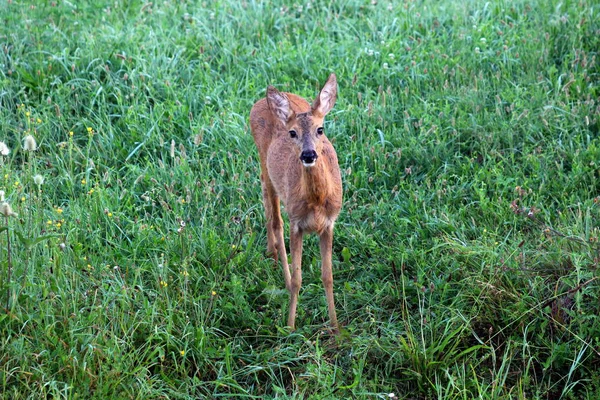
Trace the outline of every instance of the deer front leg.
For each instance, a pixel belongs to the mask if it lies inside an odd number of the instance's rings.
[[[303,242],[303,232],[296,226],[291,225],[290,232],[290,249],[292,257],[292,269],[290,293],[290,299],[288,321],[288,325],[291,329],[295,329],[295,324],[296,312],[298,301],[298,297],[302,282],[302,272],[301,265]]]
[[[261,179],[263,194],[263,201],[267,223],[267,253],[273,257],[276,267],[278,255],[280,258],[286,287],[289,291],[291,286],[291,276],[287,258],[283,230],[283,222],[280,210],[280,201],[273,187],[267,174],[262,174]]]
[[[337,319],[334,301],[332,268],[332,254],[333,232],[333,228],[332,226],[325,229],[320,236],[320,249],[322,261],[322,281],[324,286],[328,308],[328,312],[331,325],[336,333],[339,332],[339,327]]]

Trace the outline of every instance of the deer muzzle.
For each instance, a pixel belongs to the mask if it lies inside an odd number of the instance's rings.
[[[305,167],[310,167],[314,166],[315,163],[318,156],[315,150],[307,150],[302,152],[300,156],[300,159]]]

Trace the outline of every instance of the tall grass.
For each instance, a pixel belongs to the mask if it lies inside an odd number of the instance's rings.
[[[600,9],[596,2],[371,1],[359,0],[314,1],[110,2],[91,0],[83,2],[5,2],[0,5],[0,138],[12,151],[0,159],[0,189],[16,214],[0,221],[0,391],[5,398],[490,398],[597,398],[600,392],[600,317],[598,284],[600,195],[599,88]],[[279,270],[267,256],[257,154],[247,124],[249,109],[270,84],[312,99],[331,71],[339,77],[339,99],[326,124],[343,172],[345,199],[334,240],[334,285],[342,335],[332,338],[327,332],[327,310],[320,279],[318,247],[314,238],[306,242],[303,262],[305,273],[296,332],[286,331],[287,293]],[[36,151],[24,151],[22,139],[31,134],[37,141]]]

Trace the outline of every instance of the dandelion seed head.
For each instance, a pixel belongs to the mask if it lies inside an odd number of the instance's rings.
[[[42,175],[38,174],[35,174],[33,178],[34,183],[38,186],[41,186],[44,182],[44,177]]]
[[[8,147],[4,142],[0,142],[0,155],[5,156],[6,156],[10,153],[10,149]]]
[[[9,203],[5,201],[0,205],[0,214],[4,215],[6,217],[12,216],[17,217],[18,215],[12,209]]]
[[[37,148],[37,144],[35,139],[32,135],[28,135],[24,138],[24,142],[23,147],[25,151],[35,151]]]

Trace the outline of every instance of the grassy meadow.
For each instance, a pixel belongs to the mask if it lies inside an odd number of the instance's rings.
[[[5,193],[0,222],[0,396],[7,399],[158,398],[429,399],[599,399],[600,390],[600,5],[595,1],[434,1],[318,0],[307,2],[245,0],[189,1],[8,1],[0,2],[0,139],[11,152],[0,156],[0,189]],[[338,100],[326,123],[327,135],[336,147],[344,183],[344,207],[336,225],[334,243],[334,291],[342,332],[337,338],[329,333],[317,237],[304,237],[303,285],[295,332],[285,329],[288,298],[280,267],[265,255],[266,233],[260,186],[258,156],[248,126],[249,111],[254,102],[265,95],[267,84],[312,99],[332,71],[339,77]]]

